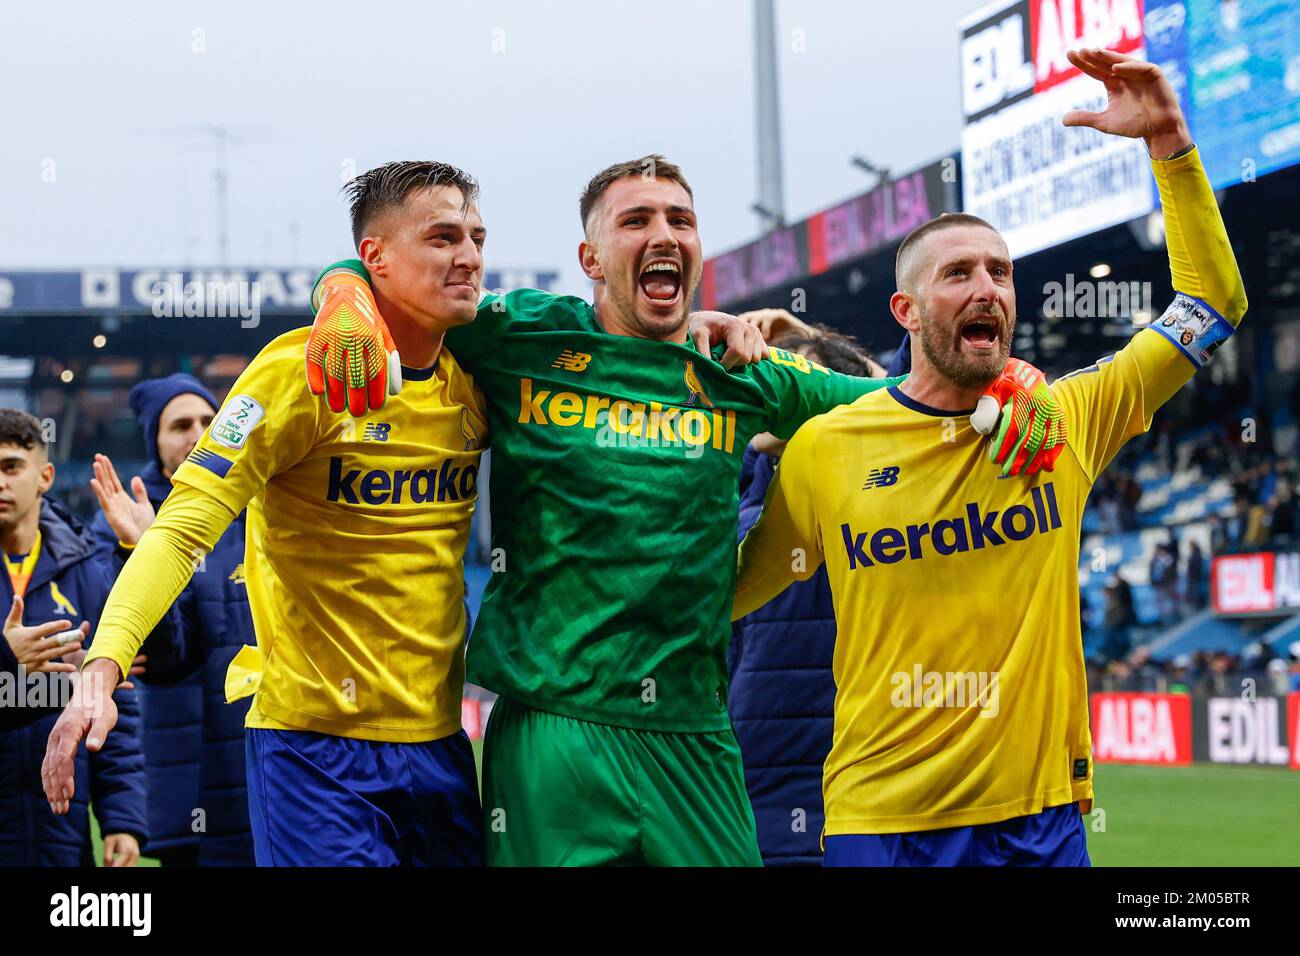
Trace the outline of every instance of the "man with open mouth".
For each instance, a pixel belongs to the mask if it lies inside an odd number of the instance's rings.
[[[734,348],[714,347],[688,321],[703,262],[692,192],[681,170],[657,154],[611,166],[594,176],[581,197],[581,266],[594,285],[594,302],[529,289],[483,298],[474,324],[448,331],[446,344],[484,392],[493,439],[491,482],[495,566],[468,649],[468,679],[499,693],[486,733],[482,775],[486,858],[491,864],[568,865],[627,863],[702,865],[759,864],[753,816],[744,786],[741,758],[727,710],[726,647],[734,577],[738,471],[747,442],[760,431],[787,438],[807,419],[902,379],[861,379],[832,373],[800,356],[734,338],[736,320],[717,319],[711,328],[732,331]],[[331,369],[328,358],[313,390],[328,392],[332,408],[362,414],[387,392],[363,371],[344,389],[345,368]],[[326,269],[320,288],[366,275],[355,259]],[[1030,448],[1007,446],[1007,464],[1029,465],[1048,436],[1039,433]],[[349,353],[379,352],[382,342],[353,336]],[[339,341],[339,326],[323,314],[315,333]],[[725,366],[767,356],[732,373]]]
[[[945,447],[930,440],[936,420],[958,418],[1001,371],[1015,325],[1016,299],[1008,247],[990,223],[965,214],[939,217],[915,229],[899,247],[892,311],[911,339],[912,374],[906,381],[811,422],[787,445],[760,518],[741,545],[735,616],[746,615],[825,562],[837,617],[834,744],[824,767],[826,865],[1089,865],[1083,814],[1091,810],[1093,765],[1079,611],[1078,565],[1081,519],[1092,484],[1129,439],[1150,429],[1153,413],[1181,388],[1234,330],[1247,309],[1245,290],[1219,210],[1175,93],[1158,66],[1105,50],[1070,51],[1070,63],[1104,84],[1110,99],[1105,112],[1070,111],[1063,124],[1146,141],[1166,223],[1174,299],[1161,319],[1138,331],[1123,349],[1052,384],[1068,423],[1058,468],[1022,482],[988,482],[981,475],[982,440],[964,429]],[[792,551],[811,556],[801,568],[790,564]],[[1022,368],[1015,375],[1027,386],[1034,377]]]

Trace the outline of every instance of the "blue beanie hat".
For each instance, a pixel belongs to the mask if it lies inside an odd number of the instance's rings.
[[[209,403],[215,411],[219,407],[215,397],[193,376],[183,373],[177,373],[164,378],[142,380],[133,387],[129,396],[129,404],[144,432],[146,454],[161,468],[162,462],[158,455],[157,440],[159,421],[164,408],[176,397],[185,394],[195,394]]]

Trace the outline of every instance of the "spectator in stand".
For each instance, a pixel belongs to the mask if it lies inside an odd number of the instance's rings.
[[[1176,657],[1171,661],[1169,666],[1167,691],[1171,693],[1181,693],[1186,694],[1191,692],[1191,684],[1193,679],[1192,668],[1193,659],[1190,655],[1184,654]]]
[[[1137,506],[1142,496],[1142,490],[1140,484],[1128,474],[1124,474],[1119,477],[1120,495],[1120,530],[1126,532],[1138,530]]]
[[[1268,521],[1270,539],[1275,542],[1288,541],[1295,537],[1297,520],[1295,495],[1292,481],[1287,477],[1281,477],[1278,481],[1270,506],[1270,513]],[[1282,467],[1280,463],[1277,468],[1280,474]]]
[[[1278,696],[1285,696],[1290,690],[1289,662],[1281,658],[1274,658],[1268,662],[1266,669],[1268,693]]]
[[[760,852],[766,865],[821,865],[820,833],[823,825],[822,768],[832,743],[835,685],[831,670],[837,626],[825,568],[806,581],[796,582],[767,605],[735,623],[728,651],[729,707],[742,753],[746,785],[755,816]],[[768,342],[840,372],[860,376],[879,376],[885,372],[851,339],[823,326],[808,326],[782,310],[763,310],[741,316],[757,325]],[[757,436],[744,455],[741,478],[739,541],[758,517],[784,443],[767,434]]]
[[[1134,649],[1128,660],[1130,675],[1126,690],[1145,692],[1153,692],[1162,691],[1165,680],[1163,672],[1159,665],[1152,661],[1149,647],[1143,645]]]
[[[82,746],[76,755],[77,771],[90,785],[77,788],[67,815],[54,816],[43,799],[41,768],[47,740],[61,709],[58,702],[71,697],[67,674],[29,673],[19,686],[26,702],[55,702],[53,706],[24,707],[26,724],[6,719],[7,730],[0,732],[0,866],[94,866],[88,806],[92,803],[103,835],[104,866],[134,866],[148,837],[144,803],[144,765],[138,731],[139,710],[135,692],[127,684],[113,696],[119,712],[118,731],[95,753]],[[79,665],[86,653],[77,646],[94,632],[111,584],[103,565],[94,558],[93,540],[85,524],[47,495],[56,477],[39,421],[15,409],[0,409],[0,538],[7,573],[0,572],[0,596],[6,607],[2,658],[15,657],[36,624],[56,624],[69,629],[80,623],[66,655],[49,663]]]
[[[1247,546],[1249,516],[1251,505],[1249,496],[1245,490],[1238,490],[1234,495],[1232,510],[1224,522],[1224,538],[1225,550],[1232,552],[1239,551]]]
[[[1122,660],[1129,652],[1131,641],[1131,629],[1137,623],[1131,588],[1125,580],[1118,575],[1113,575],[1105,587],[1106,604],[1103,628],[1104,632],[1102,654],[1104,658],[1115,661]]]
[[[1202,676],[1199,689],[1201,693],[1210,696],[1234,696],[1240,693],[1242,689],[1239,681],[1234,680],[1233,672],[1235,668],[1233,659],[1225,652],[1220,651],[1209,656],[1207,669]]]
[[[1208,587],[1205,557],[1197,540],[1191,539],[1188,544],[1184,576],[1183,593],[1185,606],[1189,613],[1197,611],[1205,606],[1208,593]]]
[[[155,631],[145,644],[145,753],[149,766],[149,813],[163,843],[159,857],[166,865],[253,866],[254,858],[248,812],[243,723],[252,697],[228,705],[225,701],[225,670],[241,646],[256,643],[243,570],[245,514],[235,519],[206,556],[169,613],[179,626]],[[114,579],[170,492],[172,472],[187,458],[215,415],[217,401],[196,378],[183,374],[139,382],[131,391],[130,402],[143,431],[146,451],[151,460],[131,484],[134,496],[125,490],[107,456],[96,455],[92,485],[102,510],[94,523],[102,552],[109,555]]]
[[[1162,624],[1169,624],[1174,622],[1177,616],[1178,598],[1178,583],[1176,545],[1172,545],[1172,536],[1170,544],[1163,542],[1157,545],[1154,551],[1149,570],[1150,582],[1155,591],[1158,617]]]

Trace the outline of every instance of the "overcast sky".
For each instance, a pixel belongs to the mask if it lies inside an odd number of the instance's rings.
[[[562,290],[587,294],[589,287],[576,265],[578,193],[592,173],[612,162],[660,151],[685,168],[694,188],[706,255],[755,239],[759,225],[749,206],[757,198],[751,0],[528,0],[325,2],[134,0],[126,2],[7,4],[0,67],[5,99],[0,175],[0,268],[64,268],[86,265],[206,265],[218,263],[212,125],[225,127],[236,140],[228,155],[231,261],[237,265],[319,265],[352,252],[340,186],[347,175],[393,159],[434,158],[464,166],[482,181],[488,267],[560,270]],[[985,0],[777,0],[787,219],[792,221],[864,190],[872,181],[847,161],[856,152],[903,172],[957,147],[960,127],[956,23]]]

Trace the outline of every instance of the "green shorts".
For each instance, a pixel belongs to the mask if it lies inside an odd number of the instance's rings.
[[[745,789],[740,751],[733,732],[671,733],[620,728],[557,715],[499,697],[492,710],[485,733],[482,786],[486,858],[489,865],[520,866],[662,865],[667,866],[761,866],[752,809]]]

